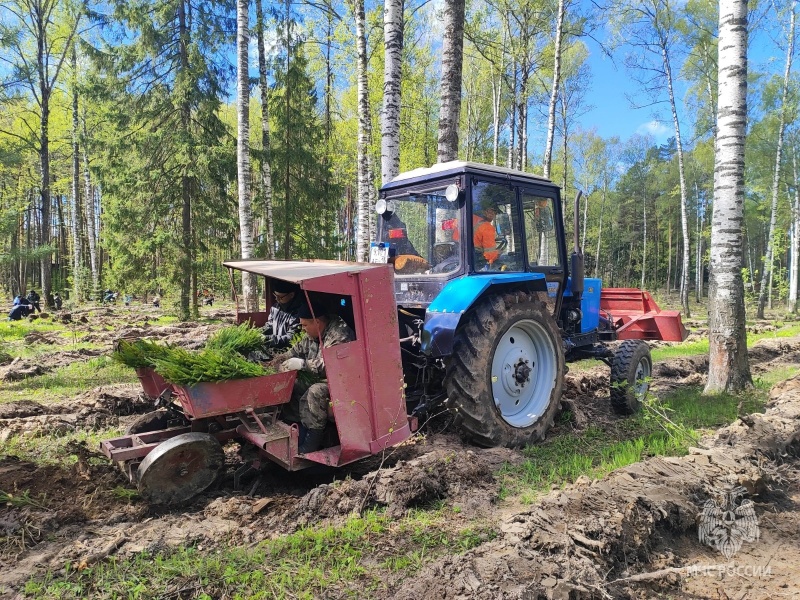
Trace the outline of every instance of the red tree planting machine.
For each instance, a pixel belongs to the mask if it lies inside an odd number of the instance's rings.
[[[379,191],[377,239],[371,245],[370,262],[237,260],[224,263],[227,268],[263,276],[265,297],[269,298],[274,279],[297,283],[306,297],[345,319],[357,335],[355,341],[322,350],[331,397],[327,445],[319,451],[298,455],[299,426],[281,421],[281,407],[289,401],[296,372],[186,387],[171,386],[148,371],[139,373],[145,392],[156,397],[169,389],[174,394],[166,409],[144,417],[128,435],[102,442],[103,453],[121,465],[146,499],[154,503],[175,504],[189,500],[212,484],[224,468],[223,444],[232,439],[255,446],[261,458],[295,471],[320,464],[338,467],[380,452],[409,438],[418,420],[446,408],[465,437],[480,445],[518,447],[541,439],[558,411],[566,362],[594,357],[610,365],[612,406],[619,413],[635,412],[648,390],[653,365],[646,340],[682,341],[687,335],[677,311],[661,311],[647,291],[624,288],[603,288],[600,280],[585,277],[576,216],[574,249],[568,256],[559,188],[548,180],[518,171],[474,163],[450,162],[400,175]],[[263,325],[268,310],[237,314],[237,321]],[[486,240],[487,222],[494,229],[494,246]]]

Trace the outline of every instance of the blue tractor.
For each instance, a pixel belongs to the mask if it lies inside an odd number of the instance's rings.
[[[558,411],[567,362],[587,358],[601,359],[611,367],[611,404],[619,413],[634,413],[648,389],[653,364],[646,339],[684,339],[686,334],[677,312],[660,311],[646,292],[629,289],[602,291],[600,279],[584,278],[584,261],[578,242],[576,218],[574,249],[568,255],[559,186],[544,178],[502,167],[456,161],[403,173],[379,190],[377,236],[370,249],[370,262],[393,262],[407,402],[415,415],[433,414],[440,406],[447,406],[464,435],[479,445],[519,447],[542,439]]]

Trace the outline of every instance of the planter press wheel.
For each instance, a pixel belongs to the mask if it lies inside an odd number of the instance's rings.
[[[176,436],[160,444],[148,454],[139,466],[137,476],[139,492],[145,500],[153,504],[178,505],[191,499],[204,491],[216,481],[225,464],[225,457],[221,446],[214,436],[204,433],[193,432]]]
[[[446,380],[449,409],[454,412],[456,423],[473,442],[485,446],[519,447],[542,439],[552,423],[560,401],[565,361],[558,328],[545,305],[527,293],[518,292],[488,296],[470,311],[456,333]]]

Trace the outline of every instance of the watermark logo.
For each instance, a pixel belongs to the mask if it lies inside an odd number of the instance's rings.
[[[759,539],[758,519],[755,513],[753,501],[744,498],[746,491],[744,487],[732,485],[721,492],[718,499],[707,500],[700,515],[698,533],[700,542],[715,548],[729,560],[738,552],[744,542],[753,542]]]

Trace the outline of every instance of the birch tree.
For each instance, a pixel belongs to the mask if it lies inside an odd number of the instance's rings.
[[[792,179],[794,190],[793,197],[790,193],[791,201],[791,221],[790,230],[791,234],[790,257],[789,261],[790,267],[790,279],[788,303],[787,307],[791,313],[797,312],[798,286],[798,259],[800,259],[800,186],[800,179],[798,178],[797,151],[794,142],[791,147],[792,151]]]
[[[264,21],[263,0],[256,0],[256,29],[258,49],[258,63],[261,106],[261,156],[260,165],[261,191],[266,225],[265,229],[267,252],[267,256],[271,259],[275,259],[275,242],[270,152],[269,99],[269,91],[267,77],[267,70],[266,51],[264,35]]]
[[[241,250],[242,259],[251,258],[253,246],[253,222],[251,202],[250,170],[249,117],[249,4],[249,0],[237,0],[237,160],[238,206]],[[257,308],[257,288],[254,275],[242,272],[243,295],[247,312],[255,312]]]
[[[366,34],[366,24],[364,0],[354,0],[354,8],[356,27],[357,65],[358,124],[357,169],[357,185],[358,189],[357,210],[357,223],[356,257],[358,261],[364,262],[368,260],[370,237],[371,195],[370,191],[373,186],[371,172],[369,165],[369,150],[371,139],[371,120],[368,83],[368,64]]]
[[[561,73],[561,56],[565,14],[565,0],[558,0],[554,49],[553,53],[554,57],[553,80],[552,84],[548,110],[548,117],[547,136],[544,154],[543,167],[543,176],[550,179],[550,174],[552,159],[552,151],[554,140],[556,113],[556,107],[558,96]]]
[[[704,393],[735,392],[752,386],[747,352],[745,322],[744,289],[742,276],[743,256],[744,166],[747,113],[747,0],[720,0],[718,58],[718,112],[716,130],[714,195],[710,260],[709,319],[709,374]]]
[[[782,153],[786,121],[787,101],[794,47],[795,25],[795,8],[796,4],[793,0],[790,7],[790,19],[786,57],[779,117],[773,178],[771,189],[771,207],[767,249],[761,281],[757,312],[757,318],[763,319],[768,290],[772,288],[770,284],[773,268],[778,206],[778,196],[780,180]]]
[[[381,167],[382,183],[387,183],[399,174],[400,156],[400,127],[402,55],[403,47],[403,0],[385,0],[384,15],[384,33],[385,55],[381,147]]]
[[[465,9],[465,0],[446,0],[444,15],[444,32],[442,48],[441,96],[439,122],[438,149],[438,163],[457,159],[458,155],[459,137],[458,132],[460,120],[462,78],[464,29]]]
[[[81,215],[80,202],[80,165],[79,142],[80,131],[79,122],[79,110],[77,64],[77,53],[74,43],[71,53],[72,78],[71,82],[72,92],[72,161],[71,202],[72,206],[71,235],[73,243],[73,297],[76,302],[80,302],[82,289],[80,277],[82,262],[80,231],[79,223]]]

